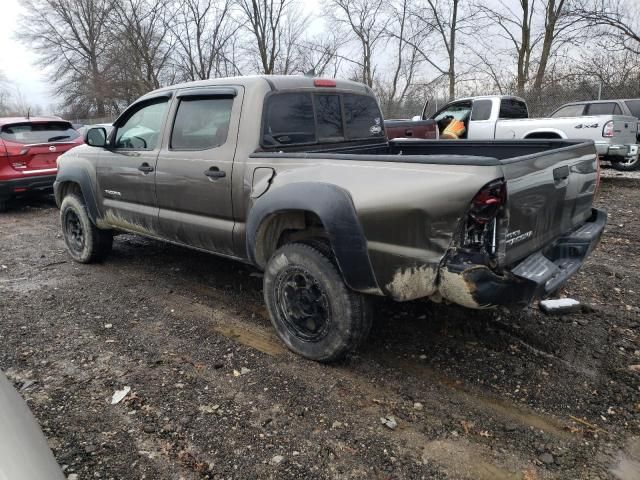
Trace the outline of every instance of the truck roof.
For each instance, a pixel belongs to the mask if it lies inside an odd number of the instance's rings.
[[[594,104],[607,103],[627,101],[635,101],[640,100],[640,98],[628,98],[626,99],[610,99],[592,100],[588,100],[569,102],[562,105],[563,106],[583,104],[587,103]]]
[[[482,95],[480,96],[473,96],[463,97],[455,99],[456,103],[458,101],[470,100],[487,99],[499,98],[497,99],[513,99],[521,101],[526,103],[526,101],[522,98],[517,96],[509,95]]]
[[[363,94],[373,94],[372,90],[365,85],[354,81],[338,79],[330,79],[336,82],[336,87],[321,87],[314,85],[314,81],[319,79],[316,77],[308,77],[300,75],[253,75],[249,76],[243,76],[220,78],[186,82],[161,88],[148,93],[141,98],[161,92],[167,91],[171,91],[182,88],[199,87],[205,87],[231,85],[238,85],[249,87],[265,82],[270,86],[271,90],[278,90],[308,88],[316,89],[321,88],[328,90],[336,89],[351,90]]]

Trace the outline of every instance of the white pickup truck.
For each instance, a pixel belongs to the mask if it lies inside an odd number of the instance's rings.
[[[552,118],[529,118],[526,102],[521,98],[513,96],[479,96],[459,99],[448,103],[428,119],[420,116],[412,118],[423,122],[431,120],[436,122],[438,126],[437,132],[442,133],[453,119],[465,124],[457,138],[474,140],[535,139],[585,139],[594,141],[597,151],[602,159],[611,161],[614,168],[621,170],[632,170],[640,167],[638,159],[638,120],[632,116],[612,114],[562,117],[556,115]]]

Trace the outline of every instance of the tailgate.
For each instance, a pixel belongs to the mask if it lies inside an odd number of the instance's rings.
[[[638,124],[637,120],[633,117],[617,115],[613,115],[614,129],[614,135],[611,144],[622,145],[632,145],[637,143],[637,134]]]
[[[589,142],[569,146],[501,161],[503,172],[507,185],[506,218],[501,222],[500,235],[500,265],[508,266],[548,245],[563,234],[571,230],[591,216],[592,203],[597,184],[597,155],[593,144]]]

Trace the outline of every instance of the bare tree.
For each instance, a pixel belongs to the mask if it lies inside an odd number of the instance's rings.
[[[373,64],[373,56],[379,44],[384,40],[389,20],[385,7],[388,3],[383,0],[330,0],[328,8],[328,15],[331,19],[334,28],[347,28],[353,35],[359,51],[357,57],[349,55],[349,60],[358,67],[359,72],[357,78],[364,83],[370,86],[374,85],[375,68]]]
[[[517,95],[523,95],[530,76],[530,68],[531,56],[534,46],[534,40],[532,32],[532,26],[535,9],[536,0],[518,0],[516,9],[504,0],[499,0],[496,7],[492,7],[481,1],[476,5],[484,18],[497,29],[496,34],[488,37],[491,43],[495,42],[496,38],[501,40],[511,47],[511,51],[515,52],[516,62],[516,72],[515,81]],[[486,38],[486,31],[481,29],[479,35]],[[490,48],[485,42],[485,48]]]
[[[635,1],[613,0],[594,0],[577,10],[577,14],[592,27],[600,27],[600,30],[596,32],[601,39],[612,41],[618,46],[640,56],[640,8]]]
[[[550,63],[562,47],[571,42],[577,42],[583,25],[575,14],[574,0],[520,0],[513,2],[499,0],[495,6],[491,6],[479,0],[477,7],[486,23],[477,36],[482,45],[481,50],[486,54],[478,57],[488,59],[487,50],[492,49],[515,57],[515,90],[518,95],[523,95],[532,81],[533,91],[540,91]],[[494,65],[489,68],[496,74],[498,68]],[[500,49],[500,44],[507,45],[504,49]]]
[[[322,33],[313,38],[303,40],[300,45],[300,67],[301,73],[310,74],[317,76],[321,76],[326,75],[334,77],[338,76],[341,64],[343,60],[338,53],[340,47],[344,41],[343,35],[339,32],[330,30]]]
[[[174,11],[173,20],[169,25],[176,40],[176,54],[174,60],[183,80],[198,80],[238,73],[234,60],[234,39],[240,27],[238,23],[233,21],[231,16],[232,0],[182,0]]]
[[[544,20],[544,28],[541,34],[542,42],[541,50],[537,62],[537,70],[534,78],[533,91],[540,91],[543,84],[549,63],[554,53],[554,49],[557,49],[570,41],[575,41],[578,37],[583,27],[583,23],[579,21],[580,19],[576,12],[576,8],[571,0],[546,0]]]
[[[440,73],[447,76],[449,87],[449,99],[452,100],[455,96],[456,78],[456,60],[458,36],[461,26],[459,14],[460,12],[460,0],[452,0],[448,1],[438,0],[427,0],[428,10],[431,18],[423,19],[423,23],[427,24],[431,22],[435,31],[440,38],[441,44],[446,52],[447,62],[447,66],[445,69],[439,68]],[[418,12],[414,14],[420,16]]]
[[[73,105],[78,109],[104,116],[110,102],[110,87],[107,83],[109,66],[106,53],[112,41],[111,29],[115,3],[111,0],[24,0],[24,14],[20,22],[20,38],[39,54],[43,66],[52,67],[52,78],[56,85],[56,93],[62,97],[67,105]]]
[[[112,27],[116,30],[118,48],[111,53],[113,63],[118,65],[118,71],[125,74],[121,78],[127,88],[138,96],[157,88],[166,83],[171,83],[170,58],[173,48],[173,40],[170,36],[169,23],[170,13],[168,9],[169,0],[121,0],[115,4],[117,21]]]
[[[247,41],[246,53],[253,60],[255,69],[264,74],[273,74],[278,73],[285,74],[292,73],[295,69],[296,60],[299,53],[297,45],[301,42],[308,23],[308,16],[303,15],[293,0],[237,0],[241,14],[240,20],[250,34],[253,40]]]
[[[374,90],[386,114],[396,116],[406,101],[409,94],[415,96],[413,90],[415,78],[419,75],[420,66],[424,63],[422,46],[429,38],[428,34],[420,23],[412,14],[413,0],[396,0],[389,3],[389,20],[385,30],[386,51],[393,51],[394,55],[389,55],[389,71],[380,73],[375,81]]]

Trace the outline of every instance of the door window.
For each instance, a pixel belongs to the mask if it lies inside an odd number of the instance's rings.
[[[472,121],[476,121],[489,120],[491,116],[492,106],[493,102],[489,99],[484,99],[482,100],[477,100],[473,102],[473,106],[472,110],[471,119]]]
[[[551,114],[551,117],[573,117],[582,116],[584,110],[585,104],[579,104],[577,105],[569,105],[562,107]]]
[[[170,148],[176,150],[204,150],[222,146],[226,141],[228,133],[233,103],[233,98],[192,98],[186,97],[181,100],[176,114],[171,136]]]
[[[122,126],[118,128],[116,133],[115,148],[137,150],[154,150],[159,140],[163,121],[168,103],[168,99],[163,100],[143,106],[134,112]]]

